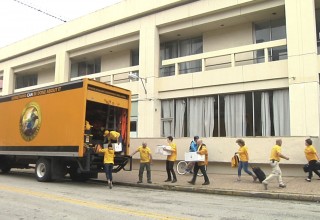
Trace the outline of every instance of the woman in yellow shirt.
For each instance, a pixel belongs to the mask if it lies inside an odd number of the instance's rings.
[[[104,153],[104,165],[107,181],[110,189],[111,189],[113,185],[112,182],[112,173],[114,162],[115,152],[113,148],[111,143],[109,143],[107,149],[101,149],[101,147],[99,144],[98,151],[100,153]]]
[[[171,150],[167,149],[163,149],[166,151],[170,151],[171,153],[172,154],[167,156],[166,165],[167,176],[167,180],[164,181],[166,182],[170,182],[174,183],[178,181],[177,180],[175,172],[173,168],[174,166],[174,162],[176,161],[177,155],[177,149],[176,145],[173,141],[173,137],[172,136],[168,136],[167,139],[168,144],[171,148]],[[172,177],[171,179],[171,175],[172,173]]]
[[[239,146],[238,152],[235,153],[239,155],[239,159],[238,172],[238,176],[237,181],[241,181],[241,171],[242,169],[248,174],[253,177],[253,180],[256,181],[257,177],[250,171],[248,169],[248,162],[249,160],[248,149],[245,145],[245,143],[242,139],[238,139],[236,142]]]
[[[309,182],[311,182],[312,174],[312,172],[316,173],[319,177],[320,179],[320,174],[318,170],[317,169],[317,164],[316,164],[319,159],[319,157],[317,154],[316,150],[312,144],[312,140],[310,139],[306,139],[305,142],[305,146],[306,146],[304,151],[307,161],[308,159],[308,164],[309,174],[307,178],[305,180]]]

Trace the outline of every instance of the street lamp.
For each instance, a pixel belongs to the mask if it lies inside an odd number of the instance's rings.
[[[139,76],[131,72],[129,72],[128,77],[130,79],[140,79],[142,83],[145,93],[146,95],[147,93],[147,91],[145,87],[144,80],[146,83],[146,78],[139,77]]]

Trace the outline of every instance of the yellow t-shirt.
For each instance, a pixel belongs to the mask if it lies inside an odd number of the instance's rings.
[[[238,152],[240,161],[244,162],[248,162],[248,148],[245,146],[243,146],[239,148]]]
[[[145,147],[145,148],[142,146],[141,145],[138,149],[138,150],[140,153],[140,163],[149,163],[150,161],[150,156],[149,156],[151,153],[151,149],[149,147]]]
[[[270,160],[273,160],[280,161],[280,158],[278,154],[281,153],[281,147],[279,145],[275,145],[275,147],[274,145],[271,151]]]
[[[99,152],[104,153],[104,164],[114,164],[115,151],[114,150],[104,149],[100,149]]]
[[[110,131],[109,135],[110,135],[108,138],[109,142],[111,140],[116,140],[120,137],[120,133],[119,133],[115,131]]]
[[[206,147],[207,146],[203,144],[199,146],[197,151],[198,151],[200,155],[205,155],[205,161],[201,161],[197,162],[198,164],[198,166],[208,165],[208,152]]]
[[[177,157],[177,151],[176,144],[172,142],[172,143],[169,144],[170,147],[171,145],[171,155],[168,155],[167,158],[168,161],[175,161]]]
[[[304,150],[306,158],[308,161],[315,160],[317,160],[318,159],[316,155],[316,148],[315,150],[314,146],[310,145],[311,146],[306,146],[305,150]]]

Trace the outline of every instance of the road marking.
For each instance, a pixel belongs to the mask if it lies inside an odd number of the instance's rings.
[[[70,198],[62,196],[59,196],[42,192],[38,192],[21,188],[4,185],[0,185],[0,190],[27,195],[44,199],[59,201],[72,204],[77,205],[93,208],[105,210],[115,212],[122,213],[139,216],[142,217],[146,217],[154,219],[159,219],[164,220],[162,219],[183,220],[187,220],[187,218],[183,218],[172,216],[164,216],[163,214],[159,214],[150,212],[146,212],[122,207],[108,204],[101,204],[93,202],[82,200]]]

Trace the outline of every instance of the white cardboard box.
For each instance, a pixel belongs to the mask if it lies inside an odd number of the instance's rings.
[[[122,143],[116,144],[118,143],[112,143],[113,148],[115,151],[116,152],[122,152]],[[108,144],[105,144],[103,145],[104,149],[107,149]]]
[[[156,149],[156,152],[154,153],[163,155],[167,156],[172,154],[171,153],[170,151],[164,151],[163,149],[165,148],[171,150],[171,147],[170,146],[162,145],[158,145]]]
[[[185,161],[189,162],[194,161],[205,161],[205,155],[201,155],[196,153],[198,152],[189,152],[185,153]]]

